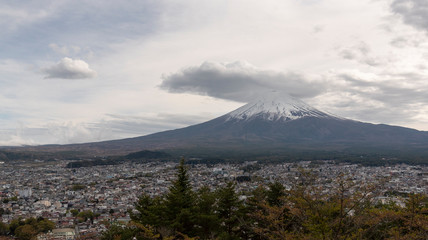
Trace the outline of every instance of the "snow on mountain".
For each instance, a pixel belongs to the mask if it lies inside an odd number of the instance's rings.
[[[300,100],[285,94],[277,92],[271,92],[257,98],[253,101],[233,111],[226,115],[226,121],[248,121],[257,118],[261,118],[268,121],[287,121],[294,120],[305,117],[332,118],[336,118],[338,117],[322,112]]]

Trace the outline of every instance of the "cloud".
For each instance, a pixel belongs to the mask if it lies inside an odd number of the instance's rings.
[[[339,56],[345,59],[350,60],[354,60],[360,63],[369,65],[370,66],[378,66],[382,64],[382,62],[379,58],[371,56],[371,50],[367,43],[366,43],[362,41],[355,45],[351,47],[339,49]]]
[[[398,48],[402,48],[410,46],[411,47],[417,47],[421,44],[418,41],[409,39],[408,37],[400,36],[391,40],[390,43],[393,46]]]
[[[53,43],[51,43],[50,45],[49,43],[49,48],[50,48],[55,52],[58,54],[65,55],[78,54],[81,50],[81,48],[77,46],[61,46],[57,44]]]
[[[377,76],[377,81],[371,81],[359,78],[358,76],[353,76],[349,74],[343,74],[339,76],[346,84],[347,91],[353,94],[357,94],[369,100],[372,100],[383,103],[384,106],[387,105],[391,107],[395,106],[400,107],[415,103],[428,102],[428,97],[426,94],[427,86],[419,85],[415,87],[406,86],[399,83],[413,80],[414,81],[424,77],[414,75],[398,74],[393,76],[389,76],[388,79],[381,80],[382,76]]]
[[[70,58],[65,57],[60,61],[56,64],[50,67],[43,69],[43,71],[46,75],[45,78],[49,78],[72,79],[76,79],[93,78],[97,76],[97,74],[94,70],[90,69],[88,64],[82,60],[74,60]]]
[[[65,144],[91,142],[119,139],[146,135],[151,133],[180,128],[205,121],[215,116],[165,113],[153,113],[149,114],[145,113],[143,116],[131,115],[106,114],[101,121],[59,121],[44,123],[37,126],[33,125],[31,126],[20,123],[14,128],[4,129],[0,129],[0,146],[10,146],[33,145],[48,144],[52,143]]]
[[[163,77],[163,81],[159,87],[172,93],[190,93],[243,102],[248,102],[261,93],[273,90],[279,90],[296,97],[303,98],[312,97],[318,95],[323,89],[321,82],[318,80],[311,80],[302,74],[291,72],[286,73],[264,70],[259,69],[247,63],[241,62],[225,63],[205,62],[199,66],[190,67],[169,75]]]
[[[327,76],[329,88],[322,94],[308,101],[310,103],[323,110],[352,119],[371,122],[393,124],[417,128],[426,130],[426,126],[421,123],[426,123],[427,119],[428,107],[426,107],[428,100],[426,93],[428,90],[428,85],[426,82],[426,75],[422,73],[418,74],[402,72],[392,72],[370,73],[359,71],[342,71]]]
[[[425,0],[394,0],[391,5],[391,8],[394,13],[401,15],[404,23],[412,26],[418,29],[423,30],[428,32],[428,2]]]

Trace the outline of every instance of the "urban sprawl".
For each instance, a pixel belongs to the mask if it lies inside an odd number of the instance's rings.
[[[164,194],[170,186],[176,175],[176,162],[125,163],[120,165],[87,167],[83,168],[67,168],[68,161],[60,161],[52,163],[35,162],[31,163],[8,163],[0,162],[0,208],[3,212],[0,217],[0,221],[8,224],[14,219],[20,218],[41,217],[52,220],[56,225],[58,235],[69,231],[69,238],[91,234],[99,234],[106,229],[106,224],[114,222],[126,222],[130,220],[128,210],[133,208],[136,201],[143,192],[152,196]],[[335,179],[341,175],[345,176],[356,182],[375,183],[383,182],[378,187],[382,194],[377,197],[380,201],[394,201],[399,204],[404,201],[405,193],[421,193],[428,194],[428,166],[396,165],[392,166],[370,167],[353,164],[337,164],[332,161],[314,162],[305,161],[296,163],[262,164],[255,162],[247,162],[240,164],[199,164],[189,165],[188,173],[193,188],[197,189],[203,186],[208,186],[214,189],[224,185],[229,181],[235,181],[237,191],[241,192],[243,199],[250,192],[260,185],[265,185],[270,182],[279,181],[287,188],[293,182],[298,180],[302,170],[316,174],[317,183],[322,184],[326,191],[334,187]],[[83,222],[74,215],[73,211],[90,211],[94,214],[94,218]]]

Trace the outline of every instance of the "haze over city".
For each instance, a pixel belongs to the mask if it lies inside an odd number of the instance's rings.
[[[428,4],[422,0],[376,0],[348,1],[330,0],[244,1],[223,1],[54,1],[0,1],[0,26],[2,30],[0,39],[0,145],[9,145],[89,142],[138,136],[169,129],[174,129],[209,120],[235,109],[262,93],[273,89],[303,100],[317,108],[342,117],[368,122],[397,125],[428,131],[428,64]]]

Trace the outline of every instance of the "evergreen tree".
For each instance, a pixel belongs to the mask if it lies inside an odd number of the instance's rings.
[[[240,230],[240,221],[243,221],[244,213],[243,208],[243,204],[238,195],[235,191],[235,184],[232,182],[228,182],[225,186],[221,188],[217,191],[218,197],[217,211],[220,222],[221,227],[223,232],[219,235],[221,239],[239,239],[238,234]]]
[[[184,163],[184,159],[181,159],[180,163],[178,167],[177,176],[176,180],[172,182],[172,186],[169,188],[169,192],[166,196],[165,203],[166,211],[166,215],[169,225],[174,231],[185,234],[190,235],[194,232],[193,225],[194,227],[195,218],[194,213],[195,195],[191,187],[189,179],[187,174],[187,170]]]
[[[243,227],[243,231],[247,232],[246,237],[248,239],[258,240],[261,239],[258,233],[253,230],[255,230],[254,226],[259,226],[264,223],[263,222],[259,222],[258,219],[253,216],[254,214],[259,212],[263,210],[262,206],[267,204],[266,203],[266,199],[267,191],[262,185],[259,185],[256,189],[252,190],[249,196],[245,202],[246,216],[245,220],[245,224]]]
[[[197,223],[198,231],[198,235],[203,239],[212,239],[214,235],[218,230],[219,220],[217,216],[213,207],[216,202],[216,198],[215,193],[211,191],[209,187],[205,186],[197,191],[196,204],[196,216],[195,218]]]
[[[272,206],[280,206],[284,200],[285,194],[285,188],[280,182],[276,181],[274,183],[270,183],[269,185],[269,189],[266,194],[268,203]]]
[[[161,218],[165,215],[165,209],[162,197],[157,197],[153,198],[143,193],[135,204],[135,210],[130,212],[130,217],[133,222],[145,225],[151,225],[157,228],[165,225],[165,219]]]

